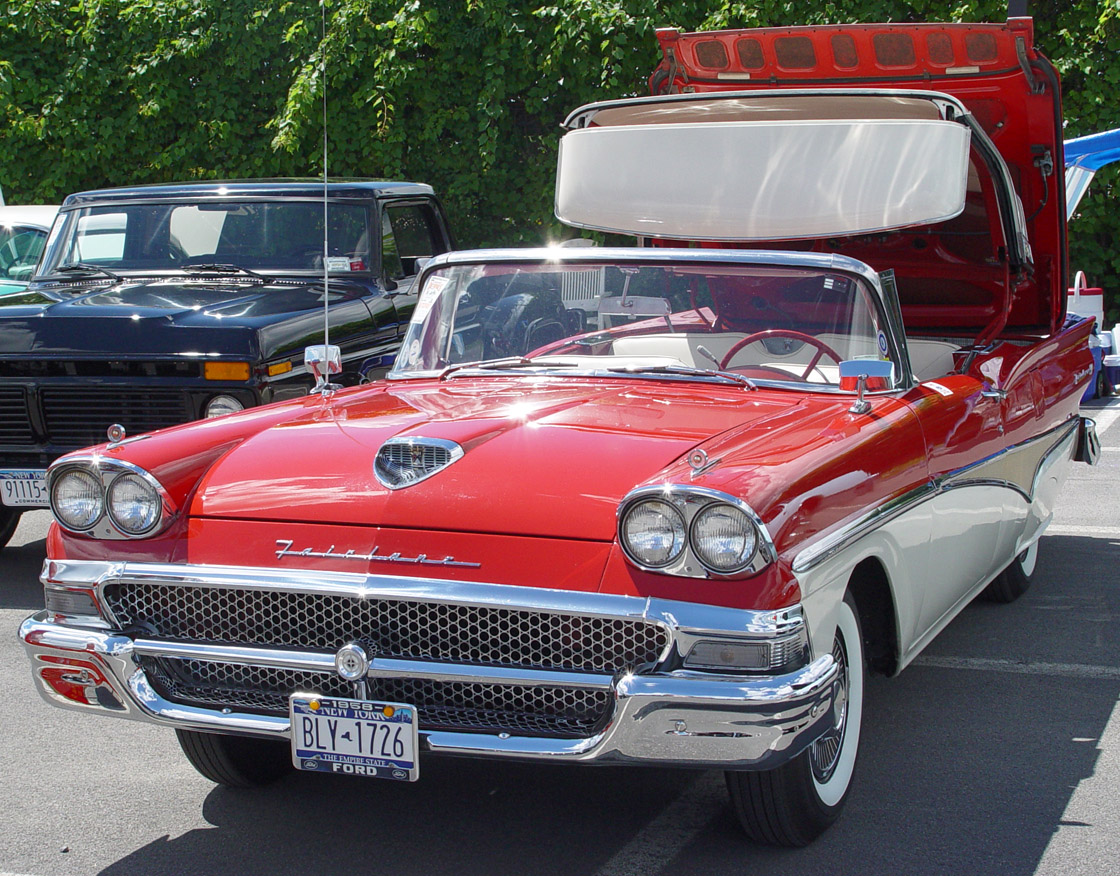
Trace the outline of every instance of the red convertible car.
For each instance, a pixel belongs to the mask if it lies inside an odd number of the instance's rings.
[[[294,768],[414,781],[430,755],[721,768],[745,832],[761,842],[805,845],[836,819],[849,793],[857,759],[867,672],[897,674],[978,594],[1009,602],[1025,592],[1058,489],[1073,460],[1092,462],[1099,447],[1077,404],[1091,372],[1087,320],[1067,320],[1060,100],[1052,67],[1034,50],[1029,19],[994,25],[851,26],[661,35],[666,60],[653,79],[661,96],[583,106],[567,120],[557,175],[556,214],[571,225],[636,235],[635,248],[562,247],[441,254],[423,268],[413,317],[389,379],[344,390],[323,383],[313,396],[128,438],[62,457],[48,473],[54,518],[42,575],[47,605],[20,629],[40,692],[51,703],[174,727],[186,756],[203,775],[228,786],[260,785]]]

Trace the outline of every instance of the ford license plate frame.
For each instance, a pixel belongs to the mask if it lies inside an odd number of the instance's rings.
[[[298,770],[382,778],[400,781],[415,781],[419,778],[417,710],[413,705],[296,693],[289,697],[292,761]]]

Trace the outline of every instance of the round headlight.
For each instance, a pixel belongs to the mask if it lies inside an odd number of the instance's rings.
[[[225,395],[219,395],[212,398],[206,405],[204,414],[206,418],[212,418],[244,410],[244,405],[237,399],[231,396]]]
[[[710,569],[719,573],[731,573],[745,568],[754,556],[758,542],[757,531],[747,514],[734,506],[721,503],[713,503],[699,512],[693,520],[691,535],[692,548],[699,560]]]
[[[102,516],[104,508],[104,498],[100,479],[90,472],[83,469],[69,469],[53,479],[51,490],[51,506],[55,516],[61,525],[68,529],[81,532],[91,529]]]
[[[123,474],[114,479],[108,490],[107,501],[110,516],[115,525],[124,533],[135,536],[144,534],[152,530],[161,521],[163,505],[162,500],[157,490],[143,478],[135,474]]]
[[[685,547],[686,535],[684,520],[675,507],[664,501],[651,499],[638,502],[627,511],[620,528],[624,547],[639,564],[655,568],[667,565],[680,556]]]

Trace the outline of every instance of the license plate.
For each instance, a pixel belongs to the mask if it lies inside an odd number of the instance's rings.
[[[418,780],[419,768],[416,756],[418,748],[418,731],[416,709],[412,705],[293,694],[290,698],[291,739],[293,764],[297,769],[409,781]]]
[[[44,470],[10,470],[0,470],[0,501],[5,506],[28,507],[48,507],[48,496],[46,474]]]

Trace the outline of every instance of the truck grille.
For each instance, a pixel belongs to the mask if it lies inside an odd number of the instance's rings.
[[[122,424],[130,435],[183,423],[191,419],[185,391],[175,389],[108,387],[52,387],[41,390],[41,402],[50,443],[64,447],[77,448],[104,442],[107,427],[115,423]]]
[[[332,653],[350,642],[360,641],[373,656],[470,665],[610,674],[659,661],[668,645],[668,633],[655,622],[525,609],[237,588],[123,582],[106,585],[104,599],[119,627],[143,630],[145,637],[214,644],[244,645]],[[578,738],[592,734],[611,706],[611,694],[604,689],[536,686],[527,684],[370,678],[369,695],[375,699],[415,704],[419,711],[421,728]],[[297,691],[317,692],[327,696],[353,696],[353,687],[333,673],[320,673],[183,658],[144,658],[150,681],[166,699],[186,705],[235,708],[277,715],[287,715],[287,696]]]
[[[610,706],[609,691],[406,679],[369,679],[368,695],[374,700],[405,703],[417,707],[422,730],[505,732],[519,735],[576,738],[590,736]],[[333,673],[306,672],[177,658],[143,658],[141,662],[149,680],[162,697],[181,704],[212,708],[231,707],[246,711],[277,715],[288,714],[288,695],[297,691],[339,697],[353,697],[353,686]]]
[[[0,387],[0,444],[9,445],[28,445],[34,442],[24,390],[20,387]]]

